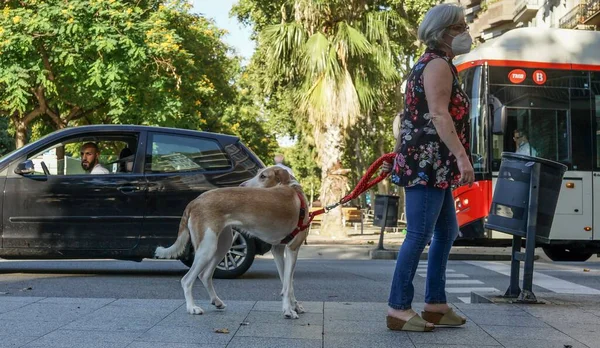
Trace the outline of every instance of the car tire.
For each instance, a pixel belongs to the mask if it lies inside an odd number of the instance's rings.
[[[244,274],[249,269],[253,262],[256,254],[256,247],[255,240],[235,230],[234,229],[233,242],[231,247],[222,261],[217,266],[213,275],[213,278],[222,279],[231,279],[236,278]],[[191,267],[194,260],[194,253],[191,249],[191,245],[188,245],[188,250],[180,260],[186,266]]]
[[[559,261],[582,262],[586,261],[594,254],[591,252],[567,246],[554,245],[556,246],[545,246],[542,248],[545,254],[553,261]]]

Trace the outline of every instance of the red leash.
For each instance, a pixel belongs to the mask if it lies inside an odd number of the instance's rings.
[[[309,218],[308,223],[297,228],[298,232],[307,228],[311,223],[315,216],[328,212],[339,205],[344,204],[360,195],[387,177],[391,173],[389,172],[380,174],[370,182],[369,180],[372,176],[381,166],[385,162],[393,162],[396,155],[395,153],[389,153],[382,156],[378,159],[370,166],[365,174],[358,183],[352,192],[344,197],[338,202],[315,211],[309,213]]]

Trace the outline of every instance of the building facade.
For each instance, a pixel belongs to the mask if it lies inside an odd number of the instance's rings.
[[[460,3],[466,10],[466,20],[470,27],[470,32],[476,42],[483,42],[498,36],[511,29],[519,27],[532,27],[555,28],[590,30],[600,30],[600,0],[457,0],[447,2]]]

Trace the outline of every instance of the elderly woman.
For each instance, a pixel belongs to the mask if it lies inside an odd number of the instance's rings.
[[[418,37],[428,48],[414,66],[407,81],[404,111],[395,150],[396,156],[392,169],[388,163],[383,170],[392,170],[392,182],[404,187],[406,203],[407,235],[399,251],[388,304],[387,327],[392,330],[413,331],[432,331],[435,325],[462,326],[467,320],[458,315],[447,305],[445,291],[445,271],[450,250],[458,232],[458,227],[451,187],[463,184],[471,185],[474,179],[474,173],[469,154],[469,99],[460,86],[456,69],[452,62],[453,57],[469,52],[472,42],[464,16],[464,8],[453,4],[440,4],[428,11],[418,30]],[[420,317],[411,307],[414,294],[413,281],[421,253],[431,239],[428,258],[424,311]]]

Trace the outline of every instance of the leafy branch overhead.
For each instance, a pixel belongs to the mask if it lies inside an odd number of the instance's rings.
[[[95,123],[129,123],[211,130],[217,132],[231,129],[231,125],[223,122],[221,117],[225,109],[235,103],[237,91],[232,81],[239,69],[239,61],[231,55],[231,49],[222,42],[225,32],[217,28],[211,20],[191,13],[191,6],[184,0],[151,0],[132,2],[121,0],[74,0],[22,1],[0,0],[0,115],[9,117],[16,132],[17,146],[23,146],[34,121],[47,119],[54,130],[73,125]]]

